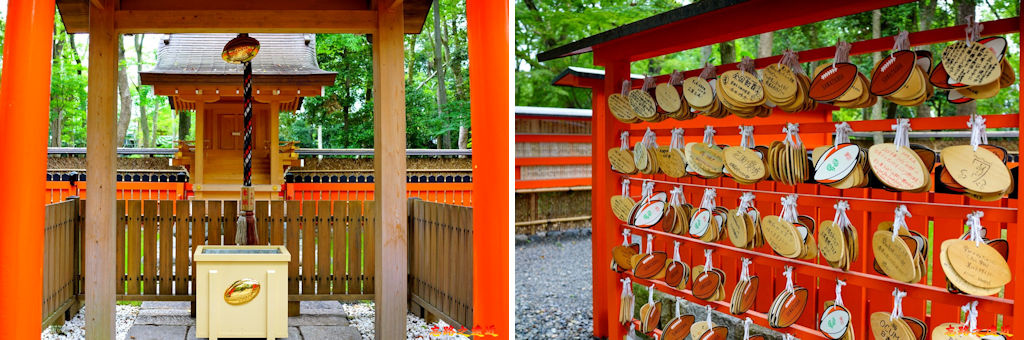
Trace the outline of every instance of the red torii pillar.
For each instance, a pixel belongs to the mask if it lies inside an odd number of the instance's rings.
[[[466,6],[471,100],[471,130],[475,136],[472,161],[474,178],[473,187],[474,204],[473,223],[473,323],[486,329],[494,325],[494,330],[500,338],[511,338],[512,334],[509,328],[509,249],[509,218],[511,189],[513,184],[509,175],[511,168],[509,158],[511,152],[509,130],[513,118],[509,99],[510,59],[509,0],[468,0]]]
[[[9,1],[7,18],[2,79],[0,83],[0,144],[25,151],[16,157],[6,157],[0,160],[0,178],[8,179],[0,193],[0,244],[0,313],[0,326],[5,338],[22,339],[38,338],[41,330],[42,314],[43,251],[45,206],[44,202],[46,162],[46,148],[48,132],[52,47],[55,2],[51,0]]]

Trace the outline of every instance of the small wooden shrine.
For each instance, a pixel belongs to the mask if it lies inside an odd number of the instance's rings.
[[[195,139],[179,141],[179,151],[174,158],[174,164],[188,168],[196,199],[238,199],[238,185],[242,180],[243,121],[242,82],[242,67],[224,62],[221,57],[221,51],[225,43],[234,38],[235,34],[198,34],[184,33],[164,35],[159,48],[156,67],[141,73],[141,84],[153,86],[157,95],[167,96],[173,109],[195,111]],[[316,60],[315,37],[311,34],[252,34],[261,44],[260,52],[253,60],[254,127],[253,132],[253,183],[257,200],[278,199],[286,168],[298,162],[294,149],[294,142],[280,142],[278,130],[280,113],[300,109],[303,97],[320,96],[322,87],[334,84],[336,73],[320,69]]]

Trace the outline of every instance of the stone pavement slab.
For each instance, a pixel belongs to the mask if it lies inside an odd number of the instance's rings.
[[[288,327],[288,338],[279,338],[277,339],[296,340],[302,340],[304,339],[300,333],[297,327]],[[197,339],[195,335],[196,331],[196,327],[189,327],[188,334],[183,338],[186,340],[195,340]],[[221,338],[218,340],[228,340],[231,338]],[[317,338],[308,338],[311,339],[319,339]],[[206,339],[205,337],[201,339]]]
[[[195,318],[190,317],[187,313],[184,315],[144,315],[141,310],[140,313],[135,322],[136,325],[169,325],[190,326],[195,324]]]
[[[188,330],[189,326],[173,325],[142,325],[136,324],[130,328],[125,338],[127,340],[179,340],[184,339]]]
[[[288,318],[288,325],[293,326],[348,326],[350,321],[342,314],[301,314],[298,316]]]
[[[190,301],[142,301],[140,308],[144,310],[147,309],[162,309],[181,310],[190,311]]]
[[[361,336],[358,330],[354,327],[342,326],[298,326],[299,329],[304,339],[327,339],[350,340],[361,340]]]

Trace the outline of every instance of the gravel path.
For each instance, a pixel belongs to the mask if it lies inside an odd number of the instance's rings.
[[[362,339],[367,340],[373,340],[375,331],[374,328],[375,315],[372,301],[357,303],[346,303],[341,305],[350,321],[350,325],[356,327],[362,335]],[[417,340],[421,339],[440,340],[467,340],[469,338],[461,335],[449,336],[444,335],[438,336],[430,336],[431,330],[436,325],[440,330],[449,325],[442,321],[433,324],[429,324],[423,319],[411,314],[407,314],[407,340]]]
[[[516,337],[524,339],[592,339],[592,297],[591,244],[589,233],[582,236],[568,236],[536,238],[529,242],[517,242],[515,250],[515,275]]]
[[[49,327],[41,333],[41,339],[46,340],[84,339],[84,323],[85,307],[70,320],[66,321],[63,325]],[[140,308],[136,306],[126,305],[116,305],[116,340],[123,340],[126,334],[134,323],[139,312]]]

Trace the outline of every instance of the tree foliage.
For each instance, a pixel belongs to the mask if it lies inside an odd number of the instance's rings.
[[[459,126],[469,126],[468,60],[464,1],[444,0],[435,4],[430,11],[440,8],[441,20],[442,45],[435,47],[443,50],[443,65],[434,65],[433,58],[434,53],[432,12],[427,14],[428,19],[419,35],[407,35],[405,39],[407,148],[438,148],[438,137],[447,133],[458,132]],[[306,99],[301,110],[291,115],[282,115],[282,139],[298,140],[301,147],[317,147],[317,128],[321,126],[324,148],[373,148],[373,102],[372,43],[367,36],[336,34],[317,34],[317,58],[320,68],[338,73],[335,84],[326,88],[323,96]],[[436,94],[438,83],[434,75],[437,67],[444,67],[448,101],[439,114]]]
[[[434,46],[432,20],[428,20],[420,34],[405,36],[406,59],[407,148],[434,148],[438,146],[438,136],[458,132],[460,126],[469,127],[469,90],[465,3],[461,0],[443,0],[436,3],[431,10],[440,10],[442,43]],[[373,148],[373,82],[371,37],[346,34],[318,34],[316,38],[318,62],[321,68],[339,73],[335,84],[326,88],[322,96],[305,98],[301,111],[281,114],[281,140],[298,140],[301,147],[317,147],[317,129],[322,130],[324,148]],[[88,49],[87,36],[78,34],[77,46],[73,36],[66,33],[59,15],[55,21],[50,116],[51,146],[81,147],[85,145],[85,126],[87,103],[87,64],[82,63]],[[166,97],[155,95],[151,86],[139,86],[136,69],[150,69],[156,62],[156,46],[143,46],[140,54],[132,37],[125,37],[122,68],[131,71],[127,78],[131,115],[123,143],[127,146],[144,146],[171,147],[178,134],[178,115],[170,107]],[[437,67],[445,67],[445,83],[449,101],[439,112],[436,97],[438,82],[434,75]],[[435,47],[442,50],[442,63],[434,66],[433,55]],[[142,120],[140,108],[145,108],[147,118]],[[181,139],[192,138],[195,131],[191,131]],[[0,30],[0,48],[2,48],[2,30]],[[147,139],[143,129],[151,131]]]
[[[539,63],[536,54],[609,29],[679,7],[680,3],[673,1],[646,0],[610,0],[594,1],[572,0],[516,0],[516,44],[515,48],[516,74],[516,105],[585,108],[590,108],[590,91],[550,85],[555,77],[569,66],[594,67],[591,53]],[[962,2],[975,6],[979,22],[1017,16],[1019,2],[1007,0],[978,1],[970,0],[920,0],[911,3],[881,9],[881,36],[893,36],[904,30],[912,32],[920,31],[919,23],[930,14],[931,23],[927,29],[955,26],[957,17],[957,6]],[[775,31],[772,51],[776,56],[789,47],[797,52],[834,45],[839,40],[853,42],[871,39],[871,11]],[[675,70],[688,70],[700,68],[703,60],[699,48],[657,57],[632,63],[631,68],[633,73],[645,73],[654,68],[656,74],[667,74]],[[978,101],[977,112],[983,114],[997,114],[1017,111],[1019,83],[1004,89],[994,98]],[[758,35],[734,40],[736,60],[746,56],[756,58],[758,49]],[[935,97],[926,103],[933,116],[955,114],[955,107],[946,101],[944,91],[937,91]],[[1015,70],[1019,70],[1018,59],[1019,34],[1008,34],[1007,38],[1010,46],[1006,57]],[[890,105],[883,99],[886,115],[892,117],[916,117],[916,108]],[[850,57],[863,74],[869,75],[873,67],[871,54]],[[842,120],[859,119],[865,116],[861,109],[841,109],[835,113],[835,118]],[[946,43],[917,48],[929,48],[936,57],[936,63]],[[710,62],[718,65],[719,45],[715,44]],[[808,70],[812,70],[816,63],[804,63]],[[667,39],[685,39],[685,37],[667,37]],[[939,2],[929,8],[932,1]],[[934,12],[925,12],[934,7]]]

